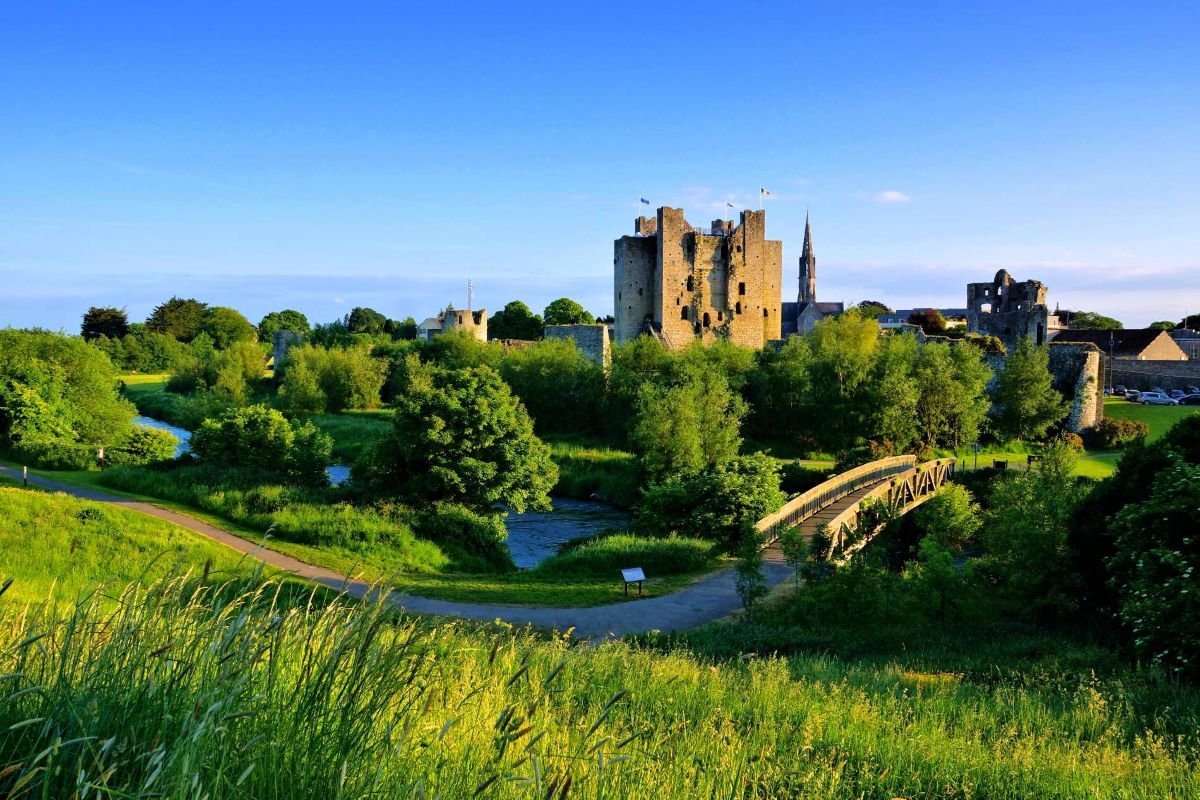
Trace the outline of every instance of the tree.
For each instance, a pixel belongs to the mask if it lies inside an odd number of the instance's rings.
[[[1120,617],[1131,632],[1135,649],[1142,655],[1176,673],[1191,677],[1200,676],[1200,637],[1196,629],[1196,620],[1200,618],[1200,593],[1197,589],[1200,572],[1200,538],[1195,535],[1196,511],[1200,506],[1200,466],[1176,459],[1174,464],[1155,478],[1149,500],[1128,505],[1118,513],[1111,526],[1115,535],[1115,554],[1107,561],[1112,574],[1111,583],[1119,599]]]
[[[1200,329],[1200,314],[1196,314],[1185,317],[1177,328]]]
[[[748,619],[752,622],[757,619],[757,612],[762,600],[768,594],[769,590],[762,568],[763,560],[761,542],[757,536],[751,536],[744,541],[739,551],[739,557],[735,567],[735,588],[742,602]]]
[[[914,374],[918,358],[918,344],[914,335],[889,336],[882,342],[876,355],[869,392],[873,397],[868,407],[866,436],[891,450],[907,451],[918,436],[918,405],[921,395],[921,388]]]
[[[587,311],[577,302],[565,297],[552,301],[545,309],[543,315],[545,325],[593,324],[595,320],[592,314]]]
[[[370,409],[378,406],[387,368],[384,360],[373,358],[365,347],[338,348],[326,348],[313,345],[290,347],[279,391],[280,398],[285,408],[294,414],[338,412],[348,409]]]
[[[396,399],[393,429],[374,444],[353,468],[353,481],[373,496],[415,503],[449,502],[462,504],[480,514],[492,514],[498,502],[521,514],[527,507],[545,511],[550,505],[548,493],[557,482],[558,470],[550,455],[550,448],[535,436],[529,415],[495,370],[486,367],[448,370],[427,365],[411,374],[407,390]]]
[[[534,340],[539,339],[543,336],[543,322],[541,318],[531,312],[527,305],[520,301],[512,301],[488,320],[488,339]]]
[[[305,315],[301,312],[290,309],[280,311],[274,311],[265,315],[260,322],[258,328],[258,337],[260,341],[267,343],[273,342],[274,335],[277,331],[286,330],[300,334],[309,333],[310,325]]]
[[[352,333],[379,334],[383,333],[388,320],[383,314],[370,308],[364,307],[355,307],[346,317],[345,322],[347,330]]]
[[[206,333],[212,339],[214,347],[219,350],[227,349],[236,342],[252,341],[257,338],[254,326],[239,312],[232,308],[219,306],[206,309],[200,328],[200,333]]]
[[[804,566],[808,556],[808,544],[801,531],[800,526],[791,526],[780,532],[778,540],[785,562],[794,569],[795,588],[799,589],[800,585],[801,570]]]
[[[939,546],[954,551],[959,551],[976,536],[981,525],[980,508],[969,491],[960,484],[950,483],[939,489],[937,493],[914,512],[915,521],[928,537],[937,542]]]
[[[924,448],[956,448],[977,441],[991,406],[986,389],[993,375],[979,349],[971,343],[960,343],[952,347],[943,343],[928,343],[921,350],[915,374],[919,392],[916,410],[917,442]]]
[[[947,327],[947,322],[940,310],[933,308],[914,310],[907,319],[907,323],[920,326],[926,335],[936,335],[944,333]]]
[[[1068,405],[1053,385],[1053,378],[1049,370],[1049,355],[1047,346],[1036,346],[1030,337],[1022,337],[998,377],[993,397],[995,404],[993,411],[997,432],[1002,436],[1019,440],[1036,440],[1044,437],[1050,428],[1062,420],[1068,412]]]
[[[1152,323],[1147,327],[1150,329],[1167,331],[1172,330],[1178,325],[1174,321],[1164,320],[1162,321],[1157,321]]]
[[[580,353],[572,340],[545,340],[528,347],[514,349],[505,354],[500,366],[501,375],[528,409],[538,431],[577,432],[595,431],[601,424],[605,386],[603,369]]]
[[[81,335],[85,340],[92,341],[102,336],[112,339],[119,339],[127,335],[129,331],[128,319],[125,310],[112,307],[92,307],[84,314],[81,329]]]
[[[384,332],[395,340],[415,340],[418,332],[418,324],[413,317],[410,316],[401,321],[389,319],[385,325]]]
[[[835,451],[852,447],[862,439],[867,426],[866,420],[873,410],[873,397],[870,384],[876,353],[880,346],[879,327],[875,320],[858,314],[847,314],[821,320],[807,337],[811,348],[810,385],[810,407],[820,409],[821,417],[812,422],[812,434],[821,444]]]
[[[1065,317],[1069,328],[1080,330],[1118,330],[1123,329],[1123,324],[1114,318],[1108,317],[1095,312],[1062,310],[1058,312],[1060,317]]]
[[[643,471],[650,483],[694,475],[706,467],[733,458],[740,447],[740,423],[746,409],[745,402],[729,390],[728,383],[722,375],[710,372],[689,376],[679,384],[663,386],[647,383],[642,386],[637,397],[631,444],[640,457]]]
[[[146,321],[146,331],[165,334],[183,342],[189,342],[201,332],[207,305],[195,299],[173,297],[154,309]]]
[[[288,421],[280,412],[263,405],[228,410],[219,420],[207,419],[193,434],[190,441],[192,451],[201,462],[223,467],[245,468],[278,476],[302,485],[326,485],[328,480],[325,471],[330,461],[333,440],[309,422]]]
[[[1075,609],[1080,586],[1079,577],[1072,567],[1068,541],[1075,513],[1087,491],[1072,475],[1076,457],[1063,445],[1053,445],[1046,448],[1037,467],[1028,471],[1010,473],[995,484],[980,532],[980,538],[988,554],[981,568],[990,573],[1019,613],[1045,617],[1059,617]]]
[[[864,300],[857,304],[857,307],[864,316],[875,318],[881,315],[890,314],[894,313],[892,308],[881,302],[872,300]]]

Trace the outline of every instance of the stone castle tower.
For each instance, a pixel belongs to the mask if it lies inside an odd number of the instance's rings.
[[[614,241],[614,276],[615,340],[622,344],[645,332],[657,336],[669,349],[681,349],[697,338],[708,342],[722,337],[745,347],[760,348],[768,341],[781,338],[782,242],[765,239],[765,211],[742,211],[736,228],[731,221],[714,220],[711,229],[698,229],[688,224],[681,209],[658,208],[656,218],[639,217],[635,223],[635,234]]]

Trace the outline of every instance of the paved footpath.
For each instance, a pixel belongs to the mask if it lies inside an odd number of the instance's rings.
[[[488,621],[499,619],[515,625],[530,625],[563,631],[574,628],[574,636],[585,638],[606,638],[655,630],[666,632],[685,630],[728,616],[742,608],[735,586],[735,570],[728,568],[669,595],[596,607],[576,608],[535,607],[464,603],[393,593],[389,600],[407,612],[453,616]],[[368,583],[351,579],[339,573],[303,562],[186,515],[151,504],[88,488],[72,486],[37,476],[29,476],[30,485],[84,499],[111,504],[166,521],[202,535],[281,570],[360,598],[369,594],[373,587]],[[791,568],[784,564],[777,548],[770,548],[765,555],[763,570],[768,587],[776,587],[793,574]],[[0,472],[19,479],[19,470],[0,466]],[[857,501],[857,493],[838,502],[836,506]]]

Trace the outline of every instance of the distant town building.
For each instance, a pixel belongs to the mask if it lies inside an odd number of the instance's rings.
[[[435,317],[427,318],[418,325],[417,338],[421,340],[428,341],[438,335],[455,331],[465,331],[470,333],[477,339],[481,341],[487,341],[487,323],[488,315],[486,309],[476,310],[458,310],[450,308]]]
[[[1164,361],[1188,361],[1188,355],[1168,332],[1158,329],[1125,329],[1121,330],[1066,330],[1056,333],[1054,344],[1073,343],[1092,343],[1107,357],[1111,356],[1113,360]]]
[[[963,308],[928,308],[897,309],[894,313],[878,315],[877,321],[881,328],[886,329],[901,328],[908,324],[913,314],[921,313],[931,310],[937,310],[946,320],[948,328],[964,327],[967,323],[967,309]]]
[[[669,349],[678,350],[695,340],[713,341],[719,338],[756,349],[781,336],[782,242],[765,239],[765,211],[741,211],[738,225],[729,220],[714,220],[710,229],[691,227],[681,210],[662,206],[654,218],[638,217],[633,235],[620,237],[614,241],[614,330],[617,343],[623,343],[645,333],[656,337]]]
[[[806,215],[806,223],[802,253],[799,264],[799,290],[797,303],[784,302],[782,310],[783,319],[782,328],[783,335],[809,333],[820,320],[828,316],[835,316],[845,312],[844,302],[818,302],[817,297],[816,270],[815,255],[812,244],[810,221]]]
[[[1200,360],[1200,331],[1194,329],[1184,328],[1167,331],[1171,337],[1192,361]]]

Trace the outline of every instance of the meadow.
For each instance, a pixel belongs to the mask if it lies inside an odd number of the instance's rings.
[[[1020,669],[969,674],[923,669],[908,662],[860,663],[823,654],[717,660],[683,649],[613,643],[592,647],[505,627],[402,618],[382,606],[347,602],[313,604],[281,598],[276,584],[207,588],[182,577],[130,585],[116,604],[85,601],[62,618],[30,612],[6,595],[0,602],[0,791],[8,797],[171,797],[264,798],[288,797],[685,798],[811,797],[830,798],[1184,798],[1200,794],[1197,693],[1141,671],[1047,670],[1029,659]]]

